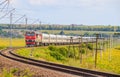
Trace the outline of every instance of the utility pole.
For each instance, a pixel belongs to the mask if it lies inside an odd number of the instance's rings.
[[[72,43],[72,37],[70,37],[70,40],[68,50],[68,59],[70,55],[70,51]]]
[[[39,25],[39,29],[42,33],[41,28],[41,24],[42,22],[40,20]]]
[[[87,48],[86,49],[86,59],[88,55],[88,38],[86,38],[86,44]]]
[[[98,46],[98,42],[99,34],[96,34],[96,47],[95,58],[95,67],[96,69],[97,62],[97,58]]]
[[[68,54],[68,58],[70,54],[70,50],[72,47],[74,54],[74,59],[76,59],[75,47],[73,41],[73,37],[70,37],[70,41],[68,51],[69,51]]]
[[[94,57],[95,56],[94,47],[94,38],[92,38],[92,56]]]
[[[82,65],[82,50],[83,42],[83,38],[82,40],[83,35],[81,35],[81,44],[80,55],[80,62]]]
[[[27,31],[27,24],[28,20],[29,19],[25,18],[25,28]]]
[[[10,48],[12,48],[12,18],[13,14],[11,12],[10,14]]]
[[[100,57],[102,60],[103,52],[102,54],[103,50],[103,42],[102,33],[101,35],[100,39],[101,37],[100,44]]]
[[[109,61],[111,61],[111,34],[109,37]]]

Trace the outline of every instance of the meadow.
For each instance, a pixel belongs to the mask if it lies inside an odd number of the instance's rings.
[[[1,73],[0,71],[0,77],[18,77],[14,75],[16,74],[14,73],[18,73],[19,71],[20,77],[22,77],[24,74],[24,77],[32,77],[32,73],[31,75],[29,70],[27,70],[21,71],[20,69],[16,68],[9,69],[4,67],[0,67],[3,69],[0,69]],[[11,46],[14,47],[21,47],[25,46],[25,42],[24,38],[19,39],[21,38],[14,38],[13,37]],[[10,47],[10,38],[0,38],[0,49],[3,49],[7,47]],[[0,63],[0,65],[1,65],[1,64]]]
[[[91,34],[98,33],[99,33],[112,34],[115,32],[111,31],[88,31],[76,30],[64,30],[64,33],[67,34],[79,34],[77,35],[87,33]],[[62,31],[60,30],[41,30],[41,32],[50,33],[54,34],[58,34]]]
[[[109,49],[106,49],[102,54],[102,57],[100,56],[101,54],[99,51],[98,53],[98,57],[97,66],[95,69],[94,60],[94,56],[92,55],[92,51],[87,49],[88,53],[87,51],[87,56],[85,51],[85,53],[83,53],[82,57],[83,55],[82,63],[80,63],[80,58],[78,54],[79,54],[78,51],[78,49],[76,49],[76,57],[75,59],[73,55],[75,54],[71,51],[70,54],[71,54],[70,57],[67,56],[68,52],[68,46],[50,46],[48,47],[44,47],[30,48],[26,48],[18,49],[16,53],[23,56],[35,59],[46,61],[53,62],[66,65],[77,67],[79,67],[83,68],[96,70],[108,72],[120,74],[120,46],[114,47],[116,48],[111,48],[111,61],[109,57],[110,57],[109,54],[109,52],[110,54]]]
[[[10,45],[10,38],[0,38],[0,49],[12,46],[13,47],[21,47],[25,46],[25,42],[24,38],[14,38],[12,39],[12,43]]]
[[[54,46],[44,47],[30,48],[26,48],[18,49],[16,52],[17,54],[27,57],[36,59],[46,61],[53,62],[66,65],[77,67],[79,67],[83,68],[96,70],[108,72],[120,74],[120,45],[119,45],[116,43],[118,46],[114,46],[114,48],[108,49],[110,48],[105,49],[105,50],[102,54],[102,58],[101,55],[100,51],[98,51],[98,57],[97,66],[95,69],[94,60],[95,62],[94,58],[93,51],[87,48],[86,47],[82,55],[83,56],[82,63],[80,63],[80,58],[78,48],[75,49],[75,52],[76,54],[74,58],[74,54],[73,49],[69,50],[71,51],[68,51],[68,46]],[[25,42],[24,38],[13,38],[12,41],[12,47],[21,47],[25,46]],[[0,38],[0,49],[7,48],[5,47],[10,47],[10,38]],[[110,58],[109,54],[110,54],[109,50],[111,50],[111,61]],[[70,54],[68,58],[68,53],[69,53],[70,52]],[[76,32],[78,33],[77,30]],[[87,54],[86,52],[87,50]],[[95,53],[95,50],[94,51]]]
[[[18,69],[20,68],[12,68],[8,69],[6,68],[2,68],[0,73],[0,77],[32,77],[33,73],[31,73],[29,69],[23,70]]]

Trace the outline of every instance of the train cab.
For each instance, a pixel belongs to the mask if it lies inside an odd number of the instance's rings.
[[[36,36],[35,32],[26,32],[25,35],[25,41],[27,46],[35,46],[35,42]]]

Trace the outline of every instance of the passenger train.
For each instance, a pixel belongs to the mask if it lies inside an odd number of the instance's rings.
[[[71,43],[76,44],[80,43],[80,39],[81,37],[79,36],[70,36],[62,35],[48,34],[38,32],[32,31],[27,31],[25,34],[26,47],[27,45],[28,47],[31,46],[40,46],[45,45],[43,46],[48,45],[53,45],[51,44],[58,45],[65,45],[66,43],[66,45]],[[94,41],[90,38],[92,37],[82,37],[83,39],[82,41],[85,42],[91,42]],[[93,36],[92,38],[94,38]]]

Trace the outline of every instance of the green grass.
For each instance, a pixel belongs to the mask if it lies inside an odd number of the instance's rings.
[[[64,33],[67,34],[82,34],[86,33],[86,32],[90,34],[99,33],[111,34],[115,33],[113,31],[109,32],[111,31],[87,31],[77,30],[79,31],[75,30],[76,31],[72,30],[64,30]],[[58,34],[62,31],[60,30],[41,30],[41,32],[45,32],[49,33]]]
[[[12,41],[12,45],[11,43],[12,47],[18,47],[25,46],[25,42],[24,38],[20,39],[21,38],[13,38]],[[3,49],[7,47],[10,47],[10,38],[0,38],[0,49]]]
[[[112,56],[111,57],[111,62],[109,59],[109,50],[108,52],[107,48],[105,52],[103,52],[103,56],[104,57],[100,58],[100,54],[98,51],[98,55],[97,68],[94,67],[94,58],[91,54],[93,53],[89,50],[87,57],[86,54],[83,54],[83,60],[81,65],[79,57],[77,57],[77,59],[72,58],[74,57],[68,58],[69,57],[65,57],[64,56],[65,60],[58,60],[53,56],[50,55],[50,52],[56,52],[60,51],[57,49],[65,47],[66,49],[66,46],[62,46],[58,47],[57,45],[56,49],[59,51],[53,50],[52,51],[47,47],[42,47],[34,48],[34,50],[31,48],[26,48],[18,49],[16,53],[20,55],[36,59],[41,60],[53,62],[62,64],[72,66],[85,68],[89,69],[93,69],[96,70],[109,72],[116,73],[120,74],[120,46],[119,46],[116,48],[112,48],[111,51]],[[34,55],[30,56],[31,52],[31,51],[32,50],[33,50],[32,53]],[[77,52],[77,56],[80,56],[78,54]],[[78,49],[75,50],[78,51]]]
[[[58,62],[59,64],[60,62],[56,60],[56,59],[51,56],[50,56],[49,52],[50,54],[50,49],[49,51],[47,47],[39,47],[37,48],[26,48],[18,49],[16,53],[23,56],[30,58],[38,59],[46,61]],[[32,55],[31,56],[31,54],[32,54]]]
[[[1,73],[0,73],[0,77],[17,77],[17,74],[19,77],[32,77],[33,74],[32,73],[30,73],[30,70],[28,69],[22,71],[22,70],[18,69],[18,68],[12,68],[8,70],[7,68],[3,68]],[[18,74],[17,73],[18,73]]]

